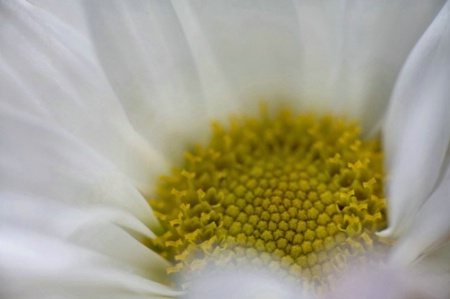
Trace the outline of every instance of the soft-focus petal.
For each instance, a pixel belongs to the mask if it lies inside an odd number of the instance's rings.
[[[0,251],[0,278],[2,282],[1,297],[21,299],[30,298],[102,298],[106,299],[117,298],[153,298],[174,297],[178,294],[165,286],[134,274],[130,268],[113,259],[109,258],[85,248],[74,245],[57,238],[30,231],[6,226],[1,226],[0,231],[0,237],[2,244]]]
[[[385,144],[387,170],[390,175],[388,185],[389,228],[382,233],[383,236],[398,236],[406,227],[429,196],[442,174],[445,156],[448,150],[450,138],[450,19],[450,2],[447,2],[412,52],[405,65],[398,80],[394,93],[384,129],[384,146]]]
[[[62,241],[97,252],[133,269],[134,274],[138,272],[143,276],[154,281],[162,282],[165,277],[166,269],[169,265],[167,261],[146,247],[121,228],[113,223],[117,222],[116,215],[108,215],[100,208],[93,208],[86,210],[80,210],[53,200],[48,200],[37,197],[29,197],[6,193],[0,193],[1,203],[0,217],[2,229],[11,227],[25,231],[32,231],[38,234],[58,238]]]
[[[32,4],[47,11],[68,25],[84,34],[88,32],[87,24],[86,24],[82,7],[82,1],[78,0],[65,1],[53,0],[27,0]]]
[[[245,270],[245,266],[241,265],[240,270],[225,270],[218,273],[213,273],[210,275],[206,275],[196,279],[191,283],[186,293],[182,298],[187,299],[210,299],[208,298],[223,299],[229,298],[238,299],[300,299],[309,299],[310,297],[297,286],[294,286],[268,273],[262,273],[261,270],[257,271],[249,271]]]
[[[444,276],[450,274],[450,239],[448,238],[442,242],[445,242],[441,244],[436,248],[434,248],[416,262],[417,267],[424,269],[429,272],[434,273],[443,274]]]
[[[410,264],[427,254],[431,254],[440,246],[449,241],[450,235],[450,219],[449,215],[450,209],[450,169],[449,167],[442,181],[438,187],[423,205],[415,216],[410,227],[403,233],[399,239],[397,244],[393,250],[391,260],[397,263]],[[442,263],[446,265],[447,269],[450,270],[450,259],[447,258],[442,260]]]
[[[0,112],[0,137],[1,135],[0,149],[0,190],[23,194],[36,195],[45,198],[50,198],[82,208],[88,208],[99,206],[114,210],[118,210],[125,214],[129,213],[150,227],[155,229],[159,226],[147,202],[128,179],[112,164],[87,146],[62,129],[53,125],[46,124],[41,120],[2,108]],[[142,230],[142,234],[149,234]]]
[[[389,0],[375,1],[306,1],[298,0],[296,6],[299,20],[301,49],[301,79],[302,99],[308,99],[313,106],[319,99],[326,107],[331,106],[333,111],[347,113],[361,121],[364,131],[369,134],[375,133],[381,123],[381,117],[385,111],[388,100],[393,88],[395,79],[407,56],[419,37],[425,30],[442,5],[444,1],[411,1],[407,0],[393,1]]]
[[[155,1],[114,1],[105,6],[102,1],[86,1],[87,15],[99,57],[116,92],[126,107],[131,121],[138,131],[161,146],[164,152],[177,153],[176,147],[198,137],[203,130],[206,119],[223,117],[234,111],[251,112],[257,100],[274,100],[274,105],[289,104],[295,108],[333,111],[362,119],[366,132],[374,128],[384,110],[398,72],[408,53],[442,5],[442,0],[436,1],[247,1]]]
[[[24,1],[1,1],[0,7],[0,85],[2,92],[2,103],[20,111],[34,114],[58,125],[76,136],[103,156],[109,159],[143,191],[150,191],[148,182],[158,174],[166,169],[165,160],[132,129],[120,104],[113,93],[96,60],[95,56],[87,39],[46,12]]]
[[[336,290],[326,299],[377,299],[381,298],[386,299],[410,299],[415,298],[438,299],[446,299],[450,294],[450,289],[448,285],[449,275],[436,275],[432,273],[427,273],[419,272],[407,267],[390,266],[386,267],[354,270],[338,278]]]
[[[86,1],[86,10],[93,34],[93,40],[99,51],[99,58],[115,91],[126,110],[135,128],[162,152],[173,157],[180,153],[180,149],[185,147],[187,141],[207,129],[207,106],[202,94],[203,90],[196,72],[194,63],[180,24],[169,1],[109,1],[107,6],[103,1]]]
[[[94,59],[91,45],[76,32],[78,16],[69,21],[71,27],[60,24],[68,8],[51,10],[60,20],[23,1],[0,2],[0,55],[0,86],[7,100],[0,104],[0,189],[21,195],[2,195],[0,266],[0,279],[9,286],[0,292],[1,297],[22,298],[60,297],[107,298],[155,298],[178,295],[161,283],[167,262],[133,238],[151,237],[158,226],[145,200],[135,187],[147,193],[156,174],[166,169],[165,159],[179,153],[187,142],[201,138],[208,118],[222,118],[232,111],[251,112],[257,99],[275,99],[283,104],[283,97],[303,100],[291,104],[296,108],[338,112],[362,119],[366,132],[375,127],[393,87],[393,82],[407,54],[441,5],[442,1],[386,1],[373,3],[362,1],[304,1],[175,2],[163,1],[145,2],[115,1],[105,5],[95,1],[86,2],[87,14],[106,79]],[[228,274],[195,281],[188,298],[262,298],[298,298],[300,293],[289,286],[268,276]],[[401,271],[381,272],[358,275],[351,294],[357,297],[381,296],[398,299],[413,293],[443,298],[441,289],[429,292],[424,281],[406,278]],[[395,128],[392,134],[401,135],[406,145],[415,129],[422,133],[431,128],[441,128],[448,146],[450,133],[444,130],[446,124],[428,117],[449,106],[441,100],[440,105],[419,107],[429,115],[419,123],[412,122],[411,131]],[[424,68],[423,57],[435,55],[430,72],[448,77],[448,68],[439,68],[436,62],[448,48],[448,36],[443,44],[413,53],[409,66]],[[423,226],[422,242],[430,246],[447,235],[450,225],[441,214],[432,224]],[[448,186],[442,185],[419,212],[428,217],[437,206],[447,204],[442,200]],[[421,151],[438,155],[431,168],[436,182],[440,171],[436,161],[442,162],[447,147],[432,144]],[[427,85],[430,96],[449,94],[441,80]],[[408,73],[399,82],[396,96],[403,98],[402,88],[418,78]],[[409,109],[411,116],[420,115],[419,110]],[[367,284],[372,277],[378,284]]]

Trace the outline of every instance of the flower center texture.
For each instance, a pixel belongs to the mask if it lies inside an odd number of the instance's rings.
[[[262,108],[259,117],[232,117],[227,127],[214,122],[212,135],[207,146],[196,145],[186,152],[182,166],[173,170],[171,175],[162,177],[158,183],[156,196],[149,201],[163,228],[163,232],[149,242],[149,247],[174,264],[167,272],[175,276],[180,273],[199,273],[207,266],[218,270],[231,267],[238,268],[243,263],[266,269],[301,283],[308,289],[327,290],[332,287],[339,273],[348,269],[348,261],[367,263],[369,259],[378,259],[377,252],[386,245],[374,233],[386,227],[386,212],[383,188],[382,152],[379,140],[359,140],[360,131],[357,125],[331,116],[317,117],[310,115],[294,116],[287,108],[272,117]]]

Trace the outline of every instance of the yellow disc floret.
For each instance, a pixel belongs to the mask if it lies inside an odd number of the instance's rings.
[[[310,115],[293,116],[288,110],[283,110],[274,117],[269,117],[264,111],[259,118],[248,117],[232,119],[229,128],[213,123],[213,134],[207,146],[197,145],[185,153],[185,160],[182,168],[174,169],[172,175],[162,177],[159,183],[157,197],[149,201],[165,231],[150,242],[149,247],[174,264],[167,272],[199,271],[212,262],[217,267],[238,265],[242,262],[263,266],[274,272],[287,273],[295,279],[301,280],[314,289],[327,289],[338,273],[346,268],[348,260],[356,261],[365,259],[368,254],[372,255],[383,243],[373,234],[386,226],[385,209],[382,186],[383,180],[382,157],[379,140],[360,140],[358,126],[332,117],[316,118]]]

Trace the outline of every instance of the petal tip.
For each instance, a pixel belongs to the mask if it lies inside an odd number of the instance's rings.
[[[394,231],[395,230],[391,227],[389,227],[385,229],[376,233],[377,236],[383,238],[393,238],[395,236]]]

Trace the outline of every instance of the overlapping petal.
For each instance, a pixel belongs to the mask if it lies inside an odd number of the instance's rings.
[[[68,131],[97,152],[111,161],[144,192],[150,192],[148,181],[166,169],[165,158],[153,148],[140,136],[134,131],[96,61],[95,56],[85,36],[81,36],[71,28],[46,12],[24,1],[2,1],[0,5],[0,21],[2,25],[0,32],[0,85],[2,89],[2,103],[21,112],[38,116]]]
[[[3,93],[0,108],[0,153],[1,227],[0,278],[10,286],[0,293],[4,297],[28,298],[66,296],[89,298],[160,298],[180,295],[164,285],[166,262],[139,242],[142,238],[152,237],[158,225],[141,192],[152,193],[152,179],[165,170],[187,143],[204,139],[207,123],[211,118],[223,119],[233,112],[253,112],[257,101],[264,100],[275,106],[288,104],[295,109],[334,112],[361,119],[366,133],[376,130],[400,69],[413,46],[441,7],[444,1],[165,1],[88,1],[84,2],[89,29],[80,23],[80,11],[69,12],[73,6],[47,0],[42,3],[57,18],[25,1],[0,1],[0,87]],[[397,83],[385,128],[388,170],[391,175],[390,195],[391,229],[384,234],[394,234],[408,227],[399,244],[397,255],[409,263],[447,237],[450,229],[445,210],[435,211],[447,205],[449,175],[441,176],[450,138],[448,85],[445,80],[450,77],[448,2],[412,53]],[[262,283],[272,291],[291,294],[277,284],[265,285],[264,280],[249,278],[253,286]],[[100,63],[96,59],[93,47],[83,34],[90,29]],[[415,222],[402,216],[417,215]],[[27,279],[26,289],[20,284]],[[62,23],[66,17],[70,26]],[[237,280],[228,276],[228,282]]]
[[[150,138],[154,136],[152,119],[162,119],[158,123],[168,127],[170,137],[182,132],[188,139],[199,130],[196,122],[191,121],[192,131],[181,125],[191,115],[201,123],[205,114],[208,118],[221,118],[233,111],[248,112],[256,108],[254,102],[264,99],[277,105],[288,104],[296,108],[320,111],[332,111],[361,119],[366,132],[375,129],[385,108],[398,73],[407,55],[442,5],[443,1],[396,1],[272,1],[155,1],[150,3],[118,0],[105,7],[101,1],[87,1],[88,19],[93,32],[93,39],[106,72],[120,98],[129,108],[127,112],[138,131]],[[175,141],[158,137],[166,149]],[[206,104],[206,108],[197,108]]]
[[[167,262],[139,242],[142,237],[154,237],[154,232],[148,228],[158,229],[158,225],[143,197],[127,179],[113,165],[63,130],[34,119],[5,113],[3,109],[0,127],[3,138],[0,149],[1,202],[0,222],[1,256],[1,268],[9,287],[3,290],[21,298],[26,298],[42,291],[47,296],[67,292],[71,294],[84,293],[88,296],[105,296],[116,282],[118,291],[133,294],[139,293],[172,294],[165,286],[157,283],[164,279]],[[25,280],[29,283],[25,289],[19,284]]]
[[[433,193],[421,207],[412,220],[410,225],[401,236],[391,258],[395,262],[405,264],[410,264],[416,262],[422,262],[419,260],[427,255],[434,255],[436,250],[443,246],[443,252],[448,251],[448,245],[444,246],[449,241],[450,233],[450,222],[449,218],[450,204],[449,195],[450,197],[450,171],[448,168],[443,180]],[[439,268],[443,268],[450,273],[450,257],[442,258]]]
[[[51,238],[58,239],[67,246],[84,248],[100,256],[108,257],[118,263],[131,269],[134,273],[146,278],[161,282],[165,276],[165,270],[169,263],[150,250],[123,229],[127,223],[122,223],[125,218],[123,214],[118,217],[118,213],[105,213],[105,209],[98,207],[92,207],[88,209],[80,209],[57,201],[34,196],[28,196],[2,192],[2,196],[0,216],[3,232],[15,229],[27,234],[35,234],[37,238]],[[34,247],[28,249],[30,254],[34,252]],[[10,244],[14,243],[14,239],[10,239]],[[117,222],[123,226],[116,225]]]
[[[165,286],[132,273],[132,268],[126,266],[114,259],[106,257],[87,248],[64,242],[61,238],[45,235],[31,231],[26,231],[12,227],[3,227],[0,231],[0,237],[2,241],[0,260],[2,287],[0,294],[4,298],[106,298],[145,298],[149,296],[156,298],[174,297],[178,294]]]
[[[389,175],[388,198],[390,224],[388,229],[381,234],[387,236],[398,236],[407,229],[413,219],[421,225],[432,224],[436,219],[429,208],[425,208],[429,212],[421,212],[429,215],[415,215],[424,204],[438,210],[445,204],[436,202],[448,200],[445,191],[450,180],[447,175],[443,176],[448,163],[445,159],[448,152],[450,137],[450,86],[448,82],[450,75],[450,5],[448,1],[431,25],[415,47],[407,61],[397,82],[385,124],[384,137],[384,144],[387,157],[387,170]],[[430,196],[434,189],[440,185],[442,190]],[[414,238],[412,232],[404,238]],[[445,197],[440,200],[439,196]]]
[[[46,124],[41,120],[14,112],[9,112],[6,108],[1,110],[0,125],[0,132],[2,139],[0,146],[0,175],[2,179],[0,183],[1,190],[56,199],[74,206],[87,207],[99,205],[109,208],[115,208],[131,214],[142,222],[154,227],[158,224],[152,216],[151,210],[142,195],[138,192],[129,179],[124,176],[114,165],[87,146],[62,129],[53,125]]]

